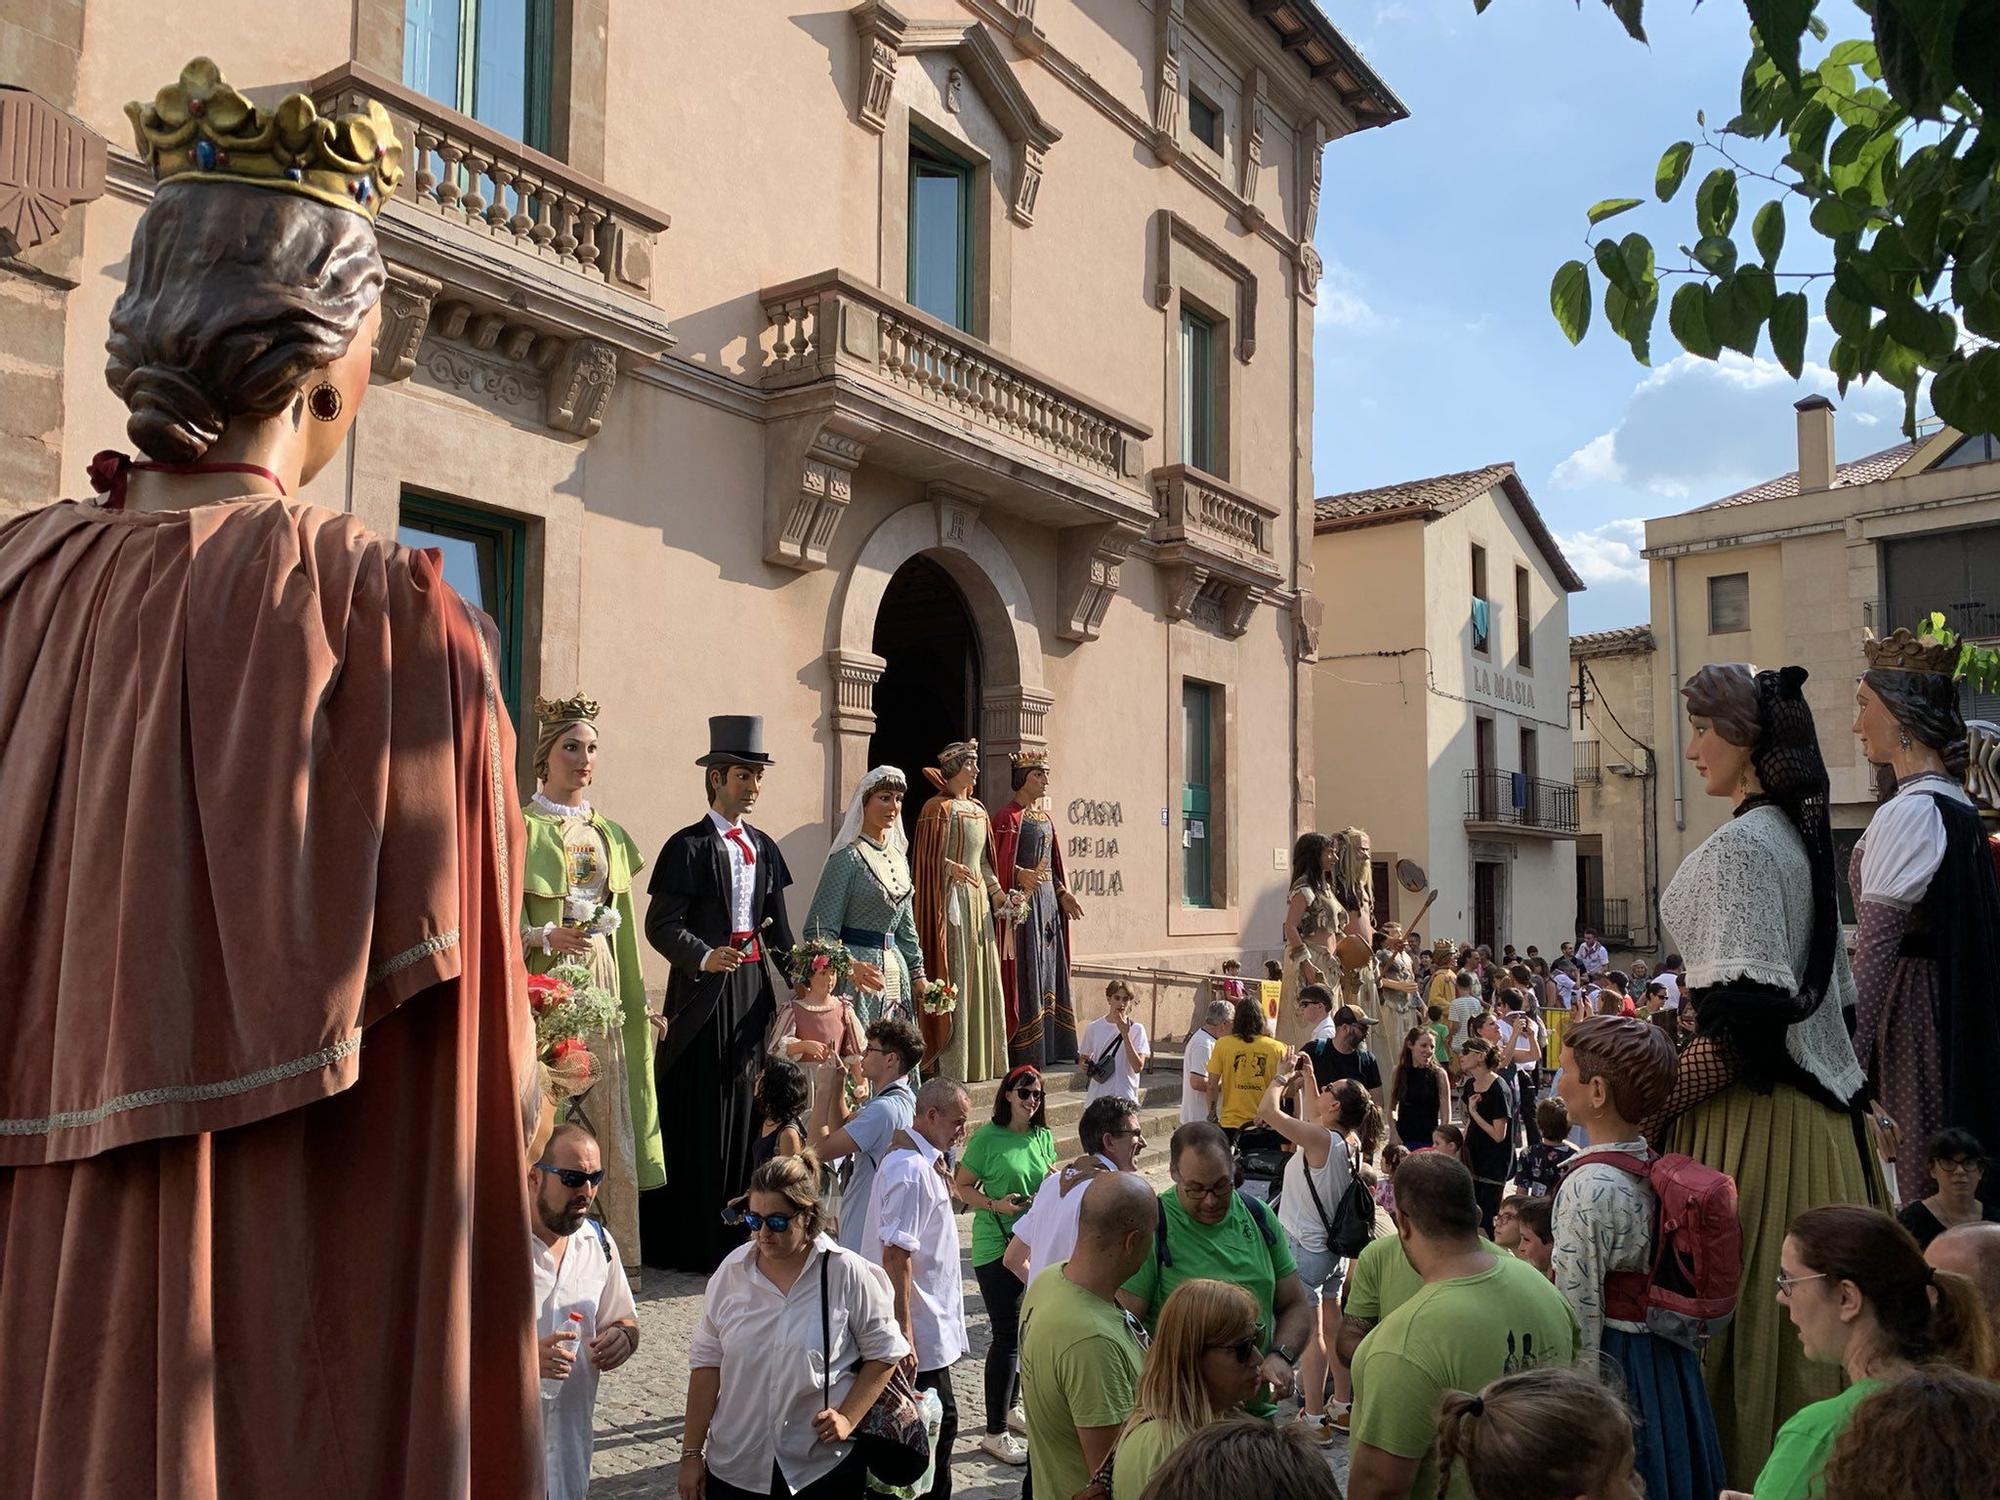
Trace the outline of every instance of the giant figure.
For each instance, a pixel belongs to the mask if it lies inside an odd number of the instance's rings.
[[[1027,908],[1018,922],[1004,912],[996,919],[1003,942],[1001,964],[1010,1068],[1031,1065],[1041,1070],[1076,1061],[1078,1029],[1071,994],[1070,924],[1082,916],[1080,906],[1066,887],[1061,848],[1053,820],[1041,804],[1048,791],[1050,768],[1046,750],[1028,750],[1011,755],[1013,797],[991,816],[994,860],[1002,890],[1020,892]]]

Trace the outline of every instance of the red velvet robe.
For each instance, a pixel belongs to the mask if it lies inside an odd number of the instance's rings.
[[[0,879],[16,952],[0,1071],[0,1419],[0,1492],[14,1500],[340,1496],[539,1496],[543,1490],[523,1148],[534,1102],[532,1030],[515,934],[523,850],[510,725],[496,688],[490,625],[443,584],[435,558],[371,536],[351,517],[283,500],[131,514],[61,503],[0,527],[0,805],[10,809]]]

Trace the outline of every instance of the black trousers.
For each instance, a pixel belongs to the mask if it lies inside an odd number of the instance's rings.
[[[1540,1085],[1540,1069],[1526,1069],[1516,1071],[1516,1083],[1519,1102],[1519,1116],[1523,1124],[1527,1145],[1531,1147],[1541,1142],[1541,1135],[1535,1117],[1535,1111]]]
[[[1019,1310],[1026,1289],[1021,1280],[998,1259],[972,1268],[988,1314],[991,1338],[984,1368],[984,1395],[986,1410],[986,1432],[993,1436],[1005,1431],[1007,1414],[1012,1405],[1017,1376]]]
[[[863,1500],[867,1472],[856,1450],[851,1449],[848,1455],[830,1472],[797,1491],[791,1490],[785,1482],[781,1470],[774,1464],[768,1490],[761,1492],[742,1489],[721,1480],[711,1471],[706,1474],[705,1493],[709,1500],[767,1500],[826,1500]]]
[[[958,1413],[950,1366],[928,1371],[920,1371],[915,1378],[915,1385],[921,1390],[932,1390],[937,1393],[942,1407],[942,1419],[935,1445],[934,1478],[925,1500],[948,1500],[952,1493],[952,1480],[950,1462],[958,1428]]]

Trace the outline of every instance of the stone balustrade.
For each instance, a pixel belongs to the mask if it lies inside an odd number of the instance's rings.
[[[365,99],[378,100],[393,118],[405,148],[405,177],[396,197],[451,224],[485,234],[519,252],[590,280],[650,295],[654,246],[668,217],[475,120],[358,65],[349,64],[315,78],[308,91],[323,114],[357,110]]]
[[[1154,470],[1155,492],[1160,521],[1156,531],[1160,540],[1177,539],[1220,544],[1228,550],[1269,565],[1272,560],[1272,530],[1278,510],[1230,487],[1215,477],[1189,465],[1177,464]]]
[[[764,312],[773,338],[763,383],[773,389],[803,384],[854,366],[924,403],[1097,474],[1123,482],[1136,476],[1139,447],[1148,430],[1025,366],[987,344],[837,270],[764,292]]]

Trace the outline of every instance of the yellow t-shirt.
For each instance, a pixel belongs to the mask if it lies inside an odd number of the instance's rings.
[[[1218,1104],[1218,1122],[1225,1128],[1238,1128],[1252,1123],[1265,1090],[1277,1079],[1286,1049],[1275,1037],[1264,1036],[1248,1041],[1229,1034],[1216,1042],[1207,1067],[1212,1090]]]

